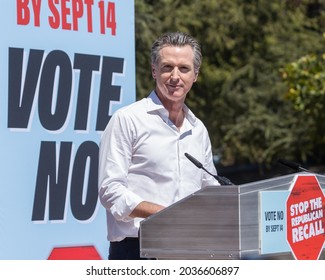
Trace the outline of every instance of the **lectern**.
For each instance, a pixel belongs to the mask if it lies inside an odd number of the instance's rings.
[[[288,259],[295,259],[294,255],[286,239],[287,233],[287,217],[286,202],[295,177],[306,175],[306,171],[274,178],[241,185],[219,186],[210,186],[200,190],[142,221],[140,227],[140,253],[142,257],[162,259]],[[325,175],[315,175],[323,192],[325,187]],[[321,244],[319,259],[323,259],[325,255],[323,244]],[[320,222],[324,224],[324,218]]]

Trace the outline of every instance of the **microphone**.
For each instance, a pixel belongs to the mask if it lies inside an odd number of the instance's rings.
[[[302,172],[302,171],[311,173],[310,171],[302,167],[301,166],[300,164],[290,161],[283,159],[278,159],[278,162],[296,171],[297,172]]]
[[[190,154],[186,153],[184,155],[195,165],[200,169],[202,169],[208,173],[208,174],[212,176],[222,185],[233,185],[233,184],[228,178],[221,176],[215,175],[211,173],[203,167],[202,163],[200,162],[192,156]]]

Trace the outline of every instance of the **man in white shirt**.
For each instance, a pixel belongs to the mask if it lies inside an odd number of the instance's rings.
[[[138,236],[140,221],[200,189],[208,185],[219,185],[215,178],[197,167],[186,158],[184,154],[189,153],[199,160],[210,173],[217,174],[213,163],[210,139],[206,128],[203,124],[189,109],[184,103],[187,95],[197,78],[201,62],[201,54],[200,47],[197,41],[189,35],[179,32],[164,34],[153,43],[151,54],[151,71],[156,84],[155,88],[148,97],[122,108],[114,113],[103,134],[100,145],[99,164],[99,193],[100,201],[107,211],[107,222],[108,238],[110,242],[109,259],[140,259]]]

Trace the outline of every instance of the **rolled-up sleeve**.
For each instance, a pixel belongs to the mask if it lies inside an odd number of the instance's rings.
[[[128,169],[130,165],[132,154],[132,145],[133,133],[132,124],[128,123],[126,119],[121,117],[120,114],[113,115],[104,132],[101,138],[99,156],[99,183],[99,199],[103,206],[114,216],[116,220],[128,221],[132,219],[129,216],[136,206],[144,200],[140,196],[129,190],[127,182]]]

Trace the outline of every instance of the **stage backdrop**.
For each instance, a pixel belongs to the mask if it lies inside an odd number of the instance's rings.
[[[119,108],[135,101],[134,0],[101,1],[97,0],[0,0],[0,37],[0,134],[1,161],[0,192],[0,259],[13,259],[97,258],[107,259],[109,245],[106,236],[105,212],[98,199],[98,146],[101,134],[114,111]]]

